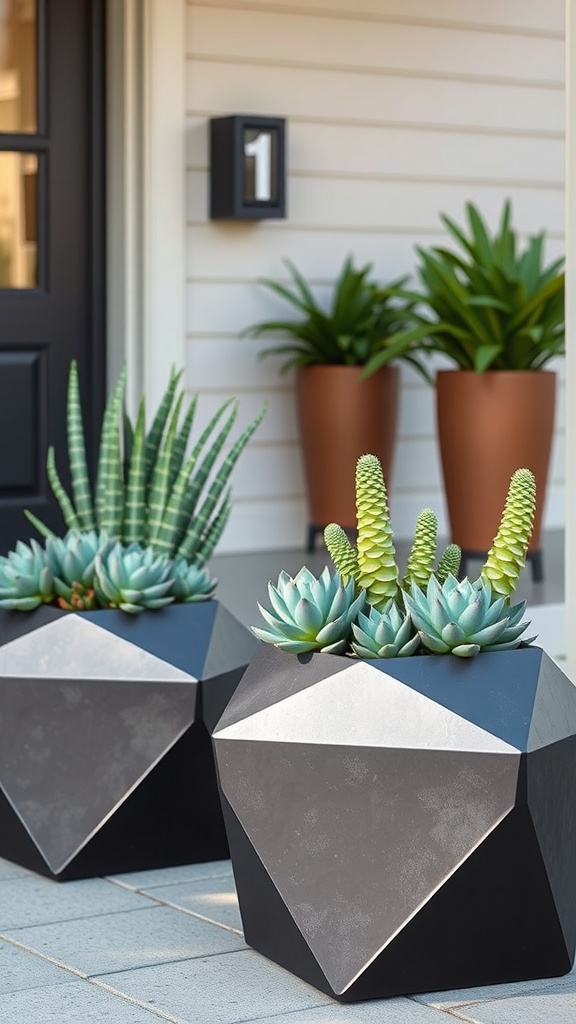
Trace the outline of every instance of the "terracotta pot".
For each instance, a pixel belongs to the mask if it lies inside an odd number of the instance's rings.
[[[556,374],[548,371],[489,371],[478,375],[473,371],[451,370],[437,373],[437,417],[439,442],[452,539],[466,551],[484,552],[488,550],[497,531],[511,475],[517,468],[528,467],[535,474],[537,486],[537,510],[530,551],[539,550],[542,513],[544,505],[554,425]]]
[[[296,389],[299,425],[309,505],[310,523],[321,528],[334,520],[345,528],[356,528],[355,485],[355,468],[359,456],[366,453],[376,454],[381,459],[385,481],[390,479],[397,417],[399,386],[399,369],[395,366],[386,366],[366,379],[361,381],[362,367],[321,365],[298,369]]]

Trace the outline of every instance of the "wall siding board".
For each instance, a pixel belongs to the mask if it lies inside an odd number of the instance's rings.
[[[240,397],[239,430],[268,399],[268,415],[238,463],[233,480],[234,510],[219,551],[303,546],[307,516],[291,374],[279,376],[282,357],[258,358],[259,351],[279,338],[257,340],[239,336],[246,326],[264,318],[288,315],[290,311],[257,282],[263,277],[290,280],[282,259],[292,258],[325,304],[345,254],[352,253],[358,263],[372,262],[374,275],[386,282],[415,269],[415,246],[441,244],[447,240],[438,215],[445,211],[461,222],[466,201],[473,200],[495,226],[504,197],[511,196],[520,237],[544,228],[548,232],[547,255],[550,260],[564,253],[564,113],[563,70],[564,6],[559,0],[489,0],[479,7],[453,0],[337,0],[187,0],[187,174],[186,385],[200,394],[200,415],[207,420],[231,393]],[[256,223],[209,222],[207,118],[233,113],[271,114],[288,117],[288,219]],[[399,540],[411,536],[418,511],[428,505],[437,511],[443,536],[448,531],[435,429],[434,393],[409,367],[403,367],[397,449],[389,488],[394,531]],[[549,528],[563,525],[563,366],[560,360],[557,423],[545,520]],[[435,357],[433,369],[446,364]]]
[[[440,79],[392,76],[384,72],[377,74],[368,69],[358,72],[302,67],[297,69],[278,66],[190,58],[187,67],[187,107],[189,113],[200,112],[213,115],[244,111],[272,115],[307,118],[313,121],[335,121],[341,125],[375,123],[408,128],[415,127],[469,132],[471,128],[483,134],[505,133],[554,134],[562,135],[564,130],[564,94],[562,88],[495,83],[480,79],[471,82],[464,80],[444,81]],[[310,103],[310,96],[314,96],[314,107]]]
[[[188,52],[192,58],[213,57],[298,65],[360,69],[365,68],[423,75],[455,76],[553,84],[563,84],[564,42],[562,38],[535,37],[518,34],[512,46],[509,35],[489,30],[483,32],[445,26],[404,24],[338,17],[337,12],[329,19],[271,10],[227,9],[224,18],[222,9],[205,7],[199,4],[188,8]]]
[[[434,0],[432,16],[430,0],[403,0],[401,7],[393,0],[311,0],[283,0],[274,7],[304,14],[349,15],[357,19],[366,16],[384,21],[399,21],[406,22],[414,20],[427,23],[478,26],[482,31],[489,25],[518,34],[534,32],[562,37],[564,30],[565,5],[562,0],[549,0],[544,4],[539,0],[484,0],[481,8],[474,4],[462,3],[462,0]],[[203,7],[269,9],[272,5],[268,0],[203,0]],[[194,0],[188,0],[189,6],[194,7]]]

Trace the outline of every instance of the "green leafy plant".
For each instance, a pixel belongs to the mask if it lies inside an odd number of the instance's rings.
[[[440,218],[457,245],[455,251],[444,247],[416,248],[420,261],[417,271],[422,285],[421,290],[404,291],[405,298],[418,306],[419,312],[414,312],[412,328],[403,337],[425,342],[429,351],[442,352],[460,368],[482,372],[488,370],[539,370],[551,359],[564,353],[564,303],[565,283],[562,259],[544,265],[545,232],[531,236],[522,251],[511,223],[511,203],[506,201],[498,229],[492,234],[475,205],[468,202],[466,209],[468,224],[464,229],[444,214]],[[375,353],[367,363],[367,371],[372,372],[383,364],[380,353]]]
[[[227,484],[237,459],[264,416],[265,406],[224,454],[223,450],[237,417],[238,403],[232,399],[224,403],[208,423],[189,454],[188,449],[197,401],[192,399],[183,417],[184,392],[178,389],[182,374],[173,371],[149,431],[146,427],[145,401],[141,400],[135,424],[123,413],[126,370],[121,373],[107,404],[102,425],[96,480],[92,488],[88,473],[77,368],[73,361],[70,370],[67,404],[68,455],[71,481],[71,497],[65,490],[57,470],[54,449],[48,451],[47,468],[50,485],[60,505],[67,529],[77,531],[105,531],[112,540],[149,547],[155,555],[181,559],[200,567],[208,560],[221,536],[230,514],[231,500]],[[27,511],[28,520],[45,536],[54,535],[36,516]]]
[[[353,545],[339,524],[330,524],[325,531],[326,544],[338,571],[332,578],[326,569],[318,581],[304,567],[294,579],[281,572],[277,587],[268,584],[273,613],[260,608],[269,629],[252,628],[260,639],[294,653],[315,650],[373,658],[405,657],[418,653],[454,655],[468,659],[483,651],[505,650],[531,643],[534,638],[521,640],[528,623],[522,620],[526,602],[511,607],[510,599],[525,562],[535,511],[535,477],[527,468],[513,473],[498,533],[478,580],[457,580],[461,549],[449,543],[435,568],[438,520],[431,509],[424,509],[418,516],[414,539],[402,582],[396,561],[385,486],[379,460],[370,454],[359,457],[356,474],[357,546]]]
[[[260,282],[295,309],[300,316],[298,320],[266,320],[247,328],[243,335],[258,337],[264,334],[280,332],[290,337],[285,343],[262,350],[261,355],[280,354],[287,357],[280,372],[296,367],[320,364],[366,366],[378,355],[378,368],[396,359],[402,359],[412,364],[419,373],[430,381],[429,373],[419,357],[418,331],[410,331],[415,302],[402,290],[408,279],[403,278],[384,287],[371,280],[372,264],[355,269],[352,259],[348,256],[335,283],[329,309],[325,310],[316,298],[302,274],[290,260],[284,261],[292,277],[292,288],[267,278]]]

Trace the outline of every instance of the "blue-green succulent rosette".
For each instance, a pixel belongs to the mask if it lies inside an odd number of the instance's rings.
[[[353,580],[343,585],[338,572],[331,573],[327,566],[317,579],[304,565],[294,578],[282,570],[276,585],[268,583],[268,591],[272,612],[259,605],[260,611],[269,628],[252,627],[254,634],[263,641],[272,644],[285,651],[296,654],[317,651],[325,653],[342,654],[346,652],[353,622],[365,603],[365,591],[357,593]]]

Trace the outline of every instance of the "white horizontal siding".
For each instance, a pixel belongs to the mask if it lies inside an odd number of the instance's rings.
[[[291,374],[280,376],[281,357],[257,358],[263,348],[280,340],[239,337],[244,328],[260,319],[289,316],[290,310],[257,282],[264,277],[289,281],[283,258],[293,259],[325,302],[345,256],[351,252],[359,264],[372,262],[374,275],[387,281],[414,270],[416,245],[435,245],[447,239],[438,216],[443,211],[461,222],[466,201],[474,201],[494,226],[506,197],[512,197],[515,223],[521,235],[546,229],[549,259],[564,254],[564,4],[557,1],[492,0],[477,6],[458,0],[328,0],[207,0],[187,6],[187,279],[186,284],[187,386],[201,394],[201,412],[207,419],[231,393],[240,397],[239,431],[268,399],[269,413],[240,460],[233,477],[234,511],[219,550],[301,546],[306,534],[306,507]],[[288,219],[257,223],[210,222],[208,218],[208,117],[234,113],[271,114],[288,118]],[[412,371],[403,367],[398,441],[390,489],[394,533],[399,539],[411,536],[418,510],[429,505],[439,514],[441,533],[447,530],[435,429],[434,394]],[[545,521],[548,526],[563,525],[563,387],[560,383],[556,437]]]

